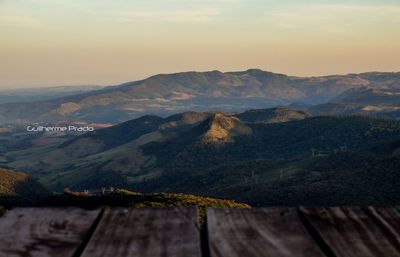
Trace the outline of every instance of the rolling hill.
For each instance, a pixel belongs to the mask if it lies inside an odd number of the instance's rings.
[[[129,191],[125,189],[114,189],[110,192],[100,193],[88,192],[79,192],[67,190],[62,194],[54,194],[46,198],[36,205],[42,207],[70,207],[93,208],[98,208],[106,206],[114,207],[137,208],[149,207],[158,208],[180,206],[197,206],[199,209],[200,224],[204,224],[206,215],[206,208],[251,208],[250,205],[232,200],[219,199],[208,197],[203,197],[189,194],[167,193],[159,193],[145,194]]]
[[[151,113],[164,116],[185,111],[241,111],[249,109],[265,108],[294,103],[315,104],[325,103],[349,89],[364,87],[375,89],[388,88],[399,88],[400,73],[383,73],[379,72],[318,77],[295,77],[254,69],[240,72],[221,72],[217,71],[205,72],[188,72],[156,75],[141,81],[129,82],[121,85],[48,100],[19,103],[10,103],[0,104],[0,124],[10,123],[76,121],[95,123],[119,123]]]
[[[20,172],[15,172],[5,169],[0,169],[0,205],[7,205],[11,204],[20,205],[32,204],[50,195],[50,192],[46,189],[39,183],[31,178],[27,174]]]
[[[364,88],[351,89],[344,92],[333,99],[330,102],[310,107],[308,111],[314,114],[345,115],[368,115],[395,118],[400,118],[400,88],[383,88],[375,89],[362,87]]]
[[[149,115],[79,136],[65,142],[13,151],[4,154],[8,161],[3,164],[9,167],[25,171],[53,190],[60,191],[67,187],[73,190],[96,189],[110,186],[148,193],[157,192],[170,192],[191,193],[210,196],[236,199],[256,205],[291,204],[318,204],[318,195],[324,195],[326,203],[350,204],[350,199],[365,203],[381,200],[387,203],[397,202],[392,193],[373,190],[369,193],[362,191],[379,184],[388,191],[392,180],[397,179],[398,150],[377,154],[369,149],[373,146],[384,146],[389,142],[400,140],[400,121],[360,116],[337,117],[329,116],[312,116],[305,112],[282,108],[272,108],[235,113],[187,112],[164,118]],[[342,195],[327,190],[338,192],[348,192],[349,199]]]
[[[111,192],[101,193],[91,193],[67,191],[62,194],[55,194],[45,199],[39,203],[40,206],[63,207],[67,207],[76,206],[86,208],[98,208],[104,206],[129,207],[133,208],[152,207],[192,206],[199,206],[201,221],[204,221],[207,206],[208,207],[217,208],[251,208],[248,204],[241,203],[231,200],[218,199],[187,194],[167,193],[161,193],[143,194],[122,189],[115,189]]]
[[[0,204],[7,207],[26,206],[70,207],[75,206],[85,208],[96,208],[104,206],[133,207],[133,208],[152,207],[189,206],[200,206],[201,217],[204,217],[206,207],[222,208],[250,208],[249,205],[230,200],[217,199],[208,197],[202,197],[188,194],[166,193],[143,194],[122,189],[114,189],[110,192],[106,190],[103,194],[100,190],[95,192],[75,192],[67,190],[62,194],[54,194],[47,190],[40,184],[32,179],[24,173],[20,172],[15,172],[4,169],[0,169]]]
[[[365,206],[371,205],[378,206],[391,206],[398,205],[400,201],[398,192],[400,177],[399,169],[400,165],[400,141],[381,143],[365,149],[334,153],[324,156],[290,160],[263,159],[232,162],[219,165],[215,167],[199,171],[188,172],[179,179],[173,179],[173,176],[165,177],[163,181],[151,181],[146,187],[157,190],[174,190],[174,192],[189,192],[202,195],[211,195],[215,197],[228,197],[249,203],[253,206],[350,206],[354,205]]]
[[[236,114],[235,117],[239,118],[242,122],[257,123],[259,122],[264,123],[280,123],[289,121],[300,120],[311,117],[312,115],[306,112],[292,109],[288,108],[278,107],[277,108],[265,109],[261,109],[249,110],[239,114]]]

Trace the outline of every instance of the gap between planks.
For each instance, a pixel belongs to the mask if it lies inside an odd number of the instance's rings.
[[[350,208],[330,207],[332,208],[301,208],[300,211],[304,218],[318,233],[321,239],[327,244],[334,254],[334,256],[346,256],[374,257],[378,256],[393,257],[400,257],[400,216],[397,210],[393,208],[354,207]]]
[[[400,257],[400,214],[393,208],[360,208],[332,207],[330,208],[272,208],[250,209],[207,209],[207,222],[209,247],[212,257],[250,257],[283,257],[302,256],[307,257],[316,256],[339,257]]]
[[[0,256],[14,257],[71,256],[75,257],[82,256],[133,256],[198,257],[202,256],[200,236],[199,216],[197,207],[176,207],[174,208],[103,208],[92,211],[74,208],[17,208],[7,212],[6,216],[0,219]],[[14,240],[17,244],[11,244]]]
[[[231,257],[276,256],[306,256],[348,257],[363,256],[400,256],[400,214],[395,208],[348,208],[342,207],[320,208],[275,208],[231,209],[207,209],[206,222],[200,230],[198,222],[198,210],[194,213],[189,214],[188,208],[175,208],[174,215],[180,218],[189,228],[191,235],[198,234],[190,240],[197,242],[197,245],[192,245],[184,250],[165,246],[171,253],[157,251],[151,247],[143,248],[138,244],[129,251],[136,251],[135,247],[148,252],[139,256],[177,256],[182,257],[193,256],[212,257],[227,256]],[[80,233],[80,241],[74,241],[76,246],[73,250],[71,255],[55,254],[45,247],[41,249],[45,254],[30,254],[30,256],[71,256],[75,257],[88,256],[108,256],[101,253],[95,254],[93,246],[105,239],[107,229],[105,216],[119,220],[130,219],[130,224],[136,226],[146,221],[148,223],[141,229],[150,228],[156,229],[151,233],[156,234],[159,224],[150,225],[154,217],[162,217],[153,214],[158,211],[168,211],[158,208],[130,209],[118,208],[114,209],[106,208],[100,208],[95,216],[91,215],[92,223],[86,225],[86,231]],[[215,238],[215,229],[219,222],[227,222],[236,221],[241,223],[243,245],[237,242],[236,253],[223,253],[226,246],[219,248],[214,244],[222,238]],[[28,213],[48,212],[48,215],[57,214],[59,219],[65,219],[66,210],[71,209],[25,208]],[[293,238],[303,243],[302,248],[295,244],[286,244],[279,238],[290,242],[290,233],[301,233],[301,237]],[[5,214],[0,220],[7,219],[10,213],[24,214],[23,208],[17,208]],[[361,232],[355,229],[346,232],[346,228],[362,223],[366,224]],[[231,236],[238,232],[233,228],[226,235],[228,243],[236,242]],[[142,240],[145,235],[138,231],[129,244]],[[22,249],[6,256],[26,256],[27,252]],[[163,238],[169,242],[178,242],[170,238],[180,233],[176,231]],[[264,228],[270,232],[261,231],[258,238],[254,236],[254,228]],[[158,236],[145,239],[153,242],[153,246],[157,244]],[[86,211],[80,209],[76,209],[70,213],[78,212],[77,217]],[[226,212],[222,216],[215,218],[215,212]],[[287,226],[291,221],[296,228],[292,230]],[[275,245],[269,243],[270,251],[265,250],[268,243],[274,241]],[[275,238],[268,238],[267,234],[272,232]],[[277,245],[286,246],[286,249],[277,249]],[[60,225],[53,219],[53,224],[56,228]],[[60,252],[65,254],[68,250],[64,249]],[[362,234],[369,235],[366,240]],[[122,256],[113,253],[113,257]],[[336,238],[342,234],[344,238]],[[143,215],[133,215],[139,212]],[[167,215],[167,220],[173,217]],[[301,255],[302,250],[307,255]],[[291,246],[296,245],[296,250]],[[230,223],[231,227],[235,223]]]
[[[201,257],[200,238],[200,233],[198,225],[198,220],[199,216],[197,207],[188,207],[184,208],[176,207],[174,208],[155,208],[106,209],[91,238],[83,251],[81,256],[87,257],[92,256],[109,256],[120,257],[130,256],[153,257],[159,256],[168,257]]]

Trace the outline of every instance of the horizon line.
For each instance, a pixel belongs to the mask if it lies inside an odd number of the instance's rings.
[[[68,84],[46,85],[29,85],[31,86],[21,85],[9,87],[4,87],[0,86],[0,91],[22,89],[44,89],[51,88],[74,87],[95,87],[93,86],[102,87],[110,87],[119,86],[128,83],[143,81],[159,75],[173,75],[187,73],[205,73],[218,72],[223,74],[232,73],[248,72],[249,71],[256,70],[264,72],[267,72],[279,75],[284,75],[288,77],[295,78],[319,78],[335,76],[339,76],[358,75],[372,73],[400,73],[400,70],[396,71],[383,71],[375,70],[360,72],[338,73],[331,73],[316,75],[292,75],[285,73],[266,70],[259,68],[251,68],[243,70],[223,71],[217,69],[211,70],[202,70],[204,71],[196,70],[192,70],[172,72],[164,72],[156,73],[152,75],[148,75],[143,78],[130,80],[120,81],[118,82],[101,84],[97,83],[84,83]]]

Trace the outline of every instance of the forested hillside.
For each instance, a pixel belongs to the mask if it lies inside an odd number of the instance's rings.
[[[50,191],[44,188],[42,185],[31,178],[27,174],[20,172],[15,172],[8,170],[0,168],[0,205],[16,204],[17,205],[27,205],[32,204],[50,195]]]
[[[361,204],[394,203],[399,202],[394,190],[398,169],[398,151],[396,147],[389,151],[376,153],[372,148],[383,149],[400,140],[400,121],[362,116],[312,116],[305,112],[282,108],[275,108],[234,113],[188,112],[164,118],[149,115],[111,127],[99,130],[59,143],[8,152],[5,156],[7,166],[17,170],[24,170],[52,190],[61,192],[65,187],[74,190],[93,190],[106,187],[124,188],[145,193],[164,192],[177,192],[241,200],[256,205],[273,205],[281,203],[286,205],[307,204]]]

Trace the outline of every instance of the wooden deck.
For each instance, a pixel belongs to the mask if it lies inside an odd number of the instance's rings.
[[[207,222],[203,227],[199,225],[198,209],[194,207],[181,207],[183,208],[140,209],[104,208],[96,210],[85,210],[74,208],[19,208],[6,212],[0,219],[0,257],[41,257],[76,256],[93,257],[101,256],[110,257],[243,257],[371,257],[400,256],[400,215],[395,209],[385,208],[264,208],[242,209],[207,209]]]

